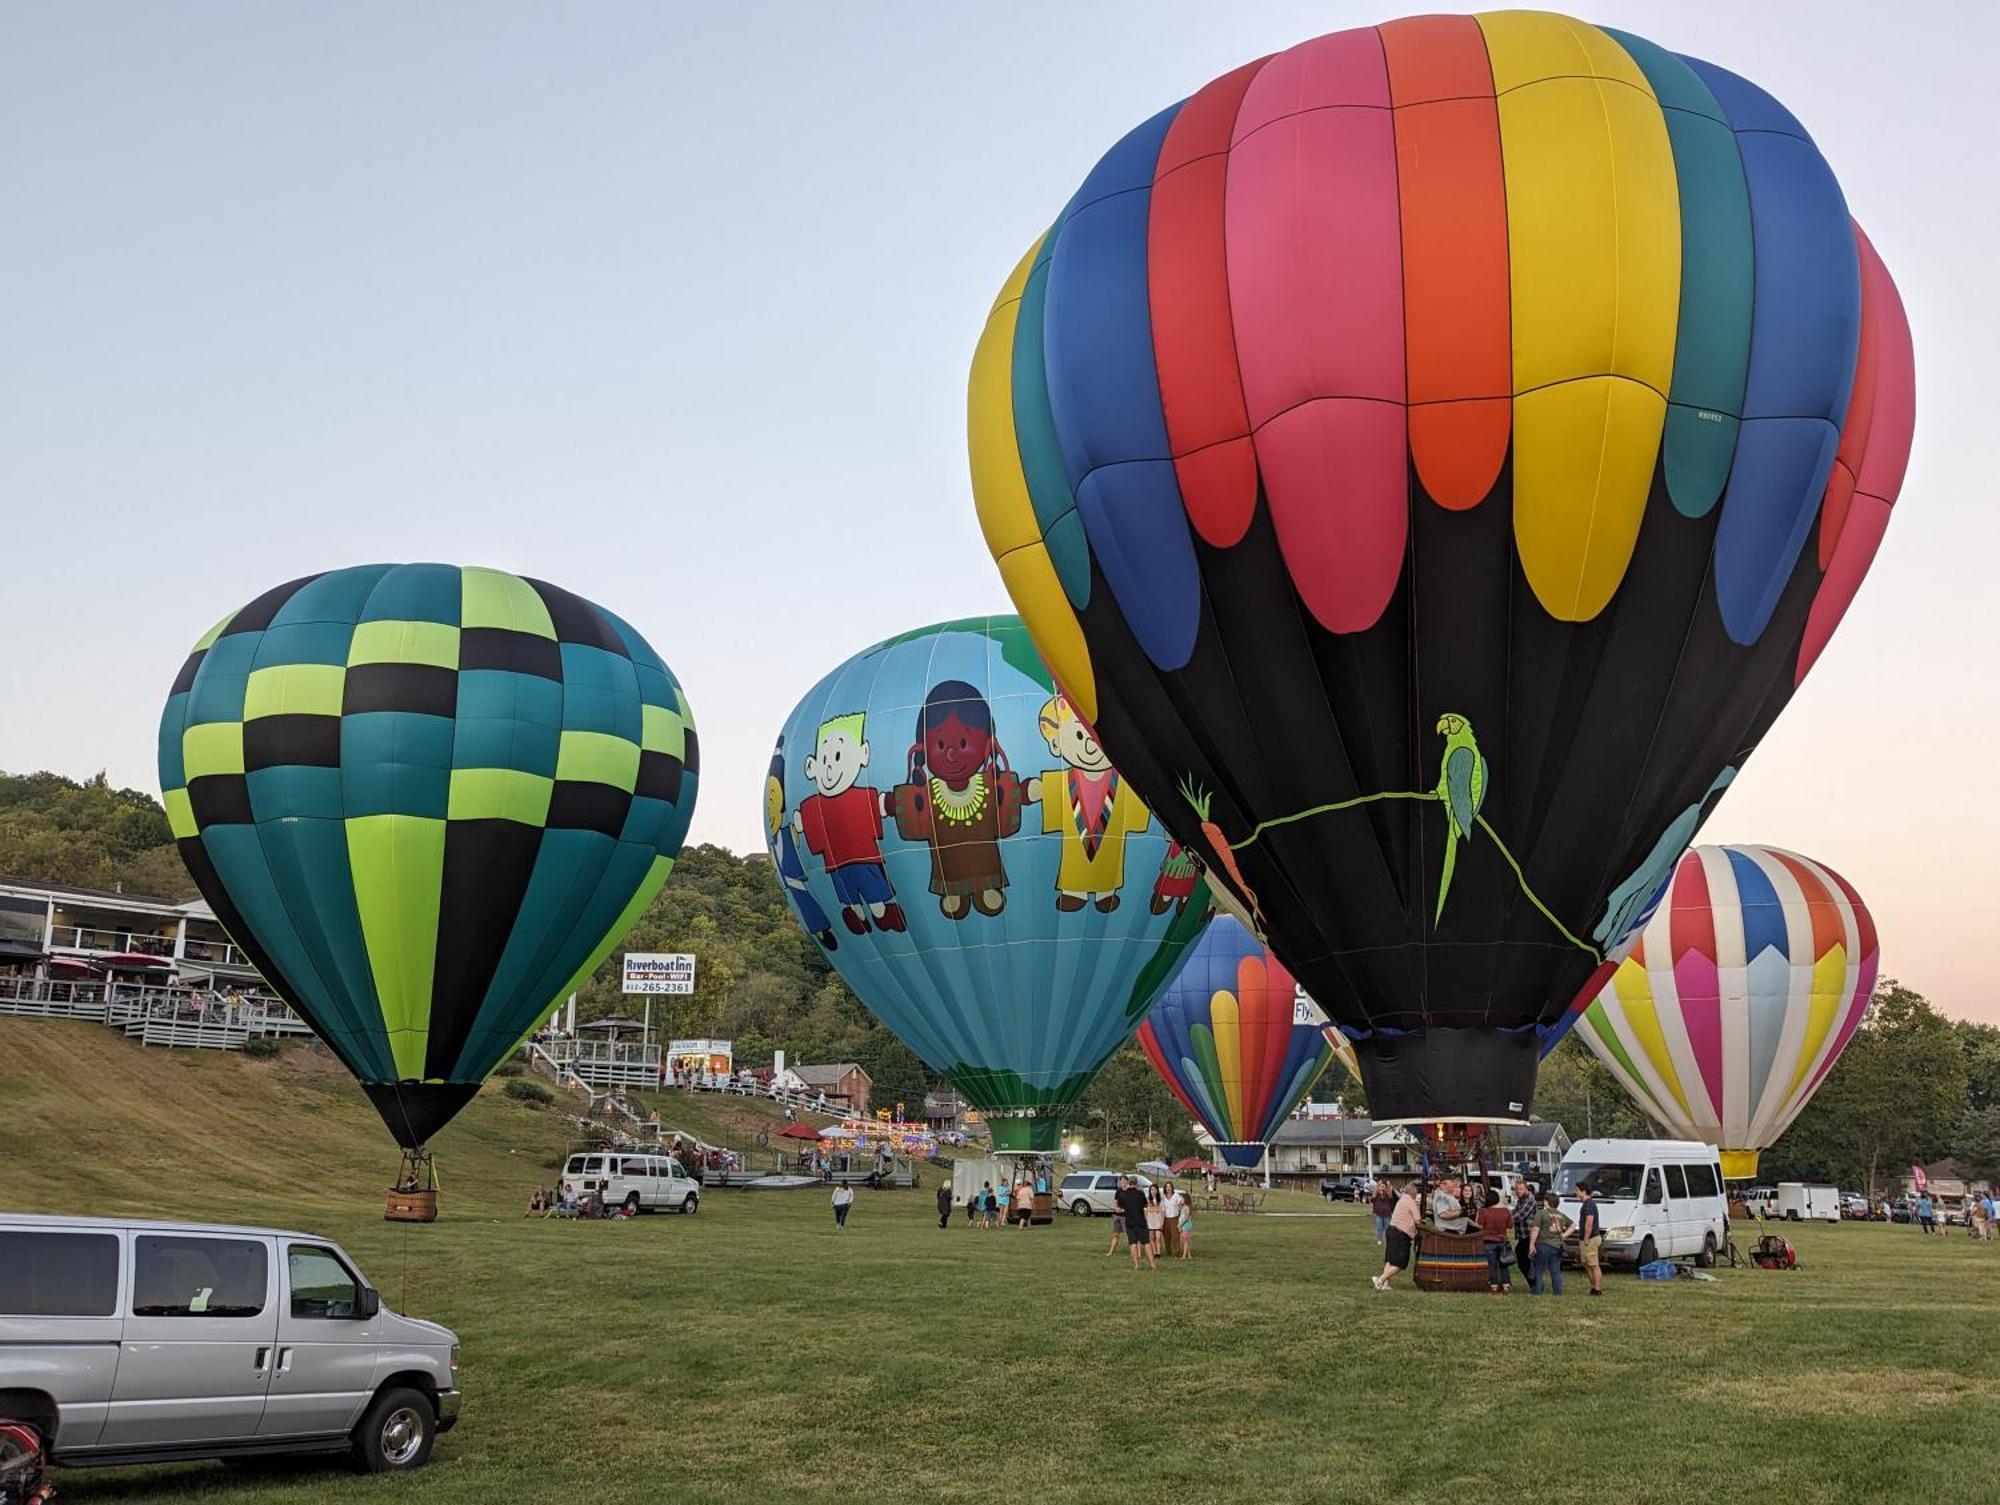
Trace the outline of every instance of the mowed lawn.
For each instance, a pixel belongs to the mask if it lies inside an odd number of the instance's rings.
[[[1396,1501],[1473,1498],[1482,1490],[1545,1501],[1994,1499],[2000,1399],[2000,1249],[1878,1224],[1796,1229],[1806,1268],[1790,1273],[1718,1270],[1718,1284],[1612,1277],[1604,1300],[1586,1301],[1579,1276],[1562,1300],[1373,1292],[1376,1252],[1365,1215],[1283,1198],[1301,1216],[1203,1215],[1194,1263],[1138,1273],[1104,1252],[1108,1223],[1062,1218],[1048,1230],[937,1230],[932,1191],[860,1193],[848,1232],[837,1237],[822,1193],[712,1193],[699,1215],[582,1225],[521,1218],[524,1193],[564,1138],[557,1118],[486,1095],[444,1139],[446,1215],[429,1228],[380,1221],[383,1145],[337,1089],[298,1064],[143,1057],[120,1082],[127,1093],[161,1072],[183,1089],[172,1103],[116,1097],[89,1110],[36,1082],[103,1048],[77,1025],[52,1057],[45,1026],[0,1022],[0,1207],[222,1216],[299,1224],[340,1238],[399,1309],[452,1324],[464,1342],[465,1418],[420,1475],[368,1480],[324,1464],[240,1470],[204,1465],[63,1475],[65,1502],[422,1500],[442,1502],[715,1500]],[[122,1138],[135,1116],[150,1125],[151,1142]],[[137,1053],[101,1030],[116,1063]]]

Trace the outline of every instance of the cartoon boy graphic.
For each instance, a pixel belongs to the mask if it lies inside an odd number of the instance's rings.
[[[784,744],[781,736],[771,759],[765,793],[765,811],[768,845],[779,877],[807,929],[824,948],[830,951],[837,949],[838,941],[828,916],[808,888],[794,830],[785,817],[783,780],[784,764]]]
[[[878,930],[903,932],[908,926],[886,874],[880,844],[883,829],[884,799],[877,790],[857,782],[870,757],[865,734],[865,713],[855,712],[830,718],[818,729],[815,752],[804,758],[804,773],[819,791],[802,799],[793,815],[794,828],[810,850],[823,857],[848,929],[856,935],[865,934],[871,921]]]
[[[1042,832],[1062,835],[1062,851],[1057,880],[1057,910],[1074,913],[1092,901],[1101,913],[1117,909],[1123,884],[1126,836],[1144,833],[1150,826],[1150,812],[1134,791],[1122,781],[1095,736],[1062,695],[1054,696],[1042,706],[1038,725],[1051,750],[1066,766],[1039,774],[1025,793],[1025,801],[1042,803]]]

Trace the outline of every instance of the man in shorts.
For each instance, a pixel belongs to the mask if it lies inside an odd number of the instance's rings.
[[[1133,1269],[1138,1269],[1142,1251],[1149,1267],[1157,1269],[1147,1222],[1148,1198],[1131,1176],[1121,1176],[1116,1200],[1123,1222]]]
[[[1580,1261],[1589,1282],[1589,1296],[1602,1296],[1602,1277],[1601,1256],[1604,1228],[1600,1207],[1595,1203],[1591,1186],[1586,1182],[1578,1185],[1576,1192],[1580,1203],[1577,1221]]]
[[[1394,1277],[1410,1265],[1421,1215],[1421,1211],[1414,1183],[1406,1182],[1397,1196],[1385,1234],[1385,1263],[1381,1273],[1371,1278],[1371,1283],[1378,1291],[1389,1292]]]

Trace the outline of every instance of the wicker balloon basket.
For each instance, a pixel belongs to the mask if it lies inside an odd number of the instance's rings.
[[[1412,1278],[1417,1288],[1429,1291],[1468,1291],[1485,1292],[1487,1288],[1487,1267],[1483,1237],[1479,1232],[1453,1233],[1425,1225],[1420,1231]]]
[[[405,1149],[396,1182],[388,1193],[385,1214],[385,1221],[428,1223],[436,1221],[438,1211],[438,1191],[434,1160],[429,1151]]]

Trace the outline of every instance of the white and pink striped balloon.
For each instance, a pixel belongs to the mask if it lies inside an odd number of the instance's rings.
[[[1824,1078],[1864,1017],[1880,968],[1875,925],[1858,895],[1836,872],[1803,856],[1768,846],[1699,846],[1682,855],[1666,895],[1625,958],[1583,1013],[1577,1032],[1650,1117],[1677,1135],[1718,1145],[1728,1178],[1754,1176],[1759,1152],[1777,1141]]]

